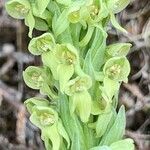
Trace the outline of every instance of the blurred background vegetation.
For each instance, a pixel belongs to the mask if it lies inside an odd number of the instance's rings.
[[[22,72],[27,66],[32,65],[40,65],[40,61],[38,57],[34,57],[28,52],[27,47],[29,40],[30,40],[27,35],[28,31],[23,22],[15,20],[8,16],[5,10],[4,5],[7,0],[0,0],[0,150],[44,150],[43,144],[40,138],[40,134],[37,128],[30,123],[28,119],[28,114],[23,104],[24,100],[30,97],[38,96],[38,91],[32,90],[25,85],[22,78]],[[119,105],[125,104],[126,108],[127,124],[126,132],[125,136],[133,138],[135,142],[137,150],[150,150],[150,0],[131,0],[130,4],[124,11],[120,13],[117,17],[120,23],[129,33],[127,34],[120,33],[110,26],[109,27],[109,31],[108,44],[117,42],[129,42],[133,45],[128,57],[131,64],[131,73],[129,79],[129,83],[123,84],[120,90]],[[37,34],[36,30],[34,34]]]

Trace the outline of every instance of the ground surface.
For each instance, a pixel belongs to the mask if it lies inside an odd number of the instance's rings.
[[[37,58],[35,58],[28,53],[27,48],[27,44],[29,40],[27,37],[27,30],[20,21],[16,21],[7,16],[7,14],[4,9],[4,4],[5,0],[0,0],[0,150],[44,150],[42,142],[41,142],[39,133],[37,128],[32,125],[28,120],[28,115],[24,107],[23,102],[26,98],[38,95],[37,91],[34,91],[26,87],[22,79],[22,70],[29,65],[36,65],[40,63]],[[150,0],[131,0],[131,3],[128,8],[118,15],[118,18],[121,24],[128,30],[129,34],[125,35],[119,32],[117,32],[110,26],[108,43],[112,43],[116,41],[125,42],[131,42],[133,46],[128,56],[132,69],[129,80],[129,84],[123,84],[120,93],[120,105],[123,104],[126,106],[127,114],[126,112],[127,119],[127,123],[126,136],[134,138],[138,150],[150,150]]]

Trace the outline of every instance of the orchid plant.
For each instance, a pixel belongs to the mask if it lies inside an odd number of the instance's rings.
[[[123,137],[125,130],[126,121],[125,116],[125,109],[122,105],[117,113],[116,109],[118,102],[118,95],[120,86],[122,82],[127,82],[130,71],[130,65],[126,57],[131,45],[130,43],[117,43],[109,45],[106,44],[108,27],[107,29],[109,21],[118,30],[125,32],[127,31],[121,27],[117,21],[115,15],[124,9],[129,4],[130,0],[9,0],[6,4],[6,9],[9,15],[17,19],[23,19],[29,28],[29,36],[31,39],[28,48],[31,53],[36,56],[40,56],[43,64],[40,66],[29,66],[23,73],[23,77],[25,82],[30,88],[38,90],[46,98],[34,97],[29,99],[24,102],[30,114],[30,121],[41,130],[41,137],[47,150],[130,150],[134,150],[134,143],[132,139],[124,139]],[[40,36],[32,38],[33,29],[42,31]]]

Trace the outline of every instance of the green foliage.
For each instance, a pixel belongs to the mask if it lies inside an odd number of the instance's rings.
[[[116,29],[125,32],[127,31],[122,28],[115,18],[115,14],[121,11],[129,4],[129,0],[11,0],[6,3],[6,10],[11,16],[17,19],[24,19],[25,23],[29,28],[29,37],[32,37],[33,28],[45,32],[37,37],[33,37],[30,42],[28,48],[31,53],[36,56],[41,56],[42,61],[42,65],[38,67],[32,66],[28,67],[23,73],[23,77],[26,84],[31,88],[39,91],[45,98],[34,97],[25,101],[25,104],[29,113],[31,114],[30,121],[38,127],[41,131],[41,137],[45,144],[45,148],[48,150],[128,150],[134,150],[133,139],[123,139],[126,121],[125,120],[125,109],[123,105],[117,113],[116,108],[118,101],[117,97],[121,83],[128,81],[128,76],[130,72],[130,65],[126,57],[130,49],[131,45],[130,43],[114,43],[110,45],[106,45],[107,35],[107,26],[110,21]]]

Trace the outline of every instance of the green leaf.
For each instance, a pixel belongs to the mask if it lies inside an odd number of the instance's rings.
[[[100,46],[95,48],[97,48],[98,49],[93,49],[93,54],[95,55],[92,55],[92,63],[95,71],[99,71],[104,62],[104,57],[106,45],[106,39],[107,35],[105,31],[104,31],[102,27],[98,27],[98,30],[100,31],[96,31],[101,33],[100,37],[100,41],[98,39],[97,39],[100,44]],[[98,44],[99,44],[98,42],[97,44],[95,46]]]
[[[124,28],[123,29],[117,21],[114,14],[112,12],[110,15],[111,22],[114,27],[122,32],[127,33],[127,32]]]
[[[54,33],[56,37],[65,31],[69,26],[69,22],[67,18],[68,12],[67,8],[66,10],[65,10],[61,13],[59,17],[57,17],[56,13],[53,20],[52,28]]]
[[[36,0],[37,6],[37,7],[39,14],[42,14],[44,12],[50,1],[51,0],[41,0],[43,1],[40,0]]]
[[[134,141],[131,139],[123,139],[125,140],[121,140],[111,144],[110,147],[112,150],[134,150],[135,149],[134,146]]]
[[[64,126],[71,140],[71,150],[75,150],[84,149],[86,150],[86,146],[84,136],[83,130],[81,124],[81,122],[80,122],[75,114],[71,115],[70,113],[69,106],[68,98],[65,94],[61,94],[61,92],[59,96],[60,100],[59,98],[60,106],[60,115]]]
[[[106,132],[107,128],[112,116],[112,112],[106,112],[105,114],[105,112],[101,114],[98,116],[98,119],[96,123],[96,131],[97,137],[99,137],[104,136],[102,135]]]
[[[29,44],[28,48],[30,52],[34,55],[41,55],[41,54],[46,52],[49,51],[53,51],[55,47],[56,43],[55,45],[55,41],[53,35],[50,33],[46,33],[42,34],[42,35],[32,39]]]
[[[59,121],[58,124],[58,126],[57,126],[59,134],[66,140],[68,145],[67,148],[71,147],[70,146],[70,142],[67,132],[66,133],[64,126],[63,128],[62,122]]]
[[[48,25],[43,19],[36,17],[35,18],[35,29],[42,31],[47,31],[49,29]]]
[[[124,106],[122,106],[119,111],[115,121],[114,123],[111,127],[108,133],[103,136],[102,141],[101,139],[100,145],[108,145],[108,146],[115,142],[119,140],[123,137],[125,130],[126,119],[125,116],[125,110]]]
[[[108,0],[107,3],[109,9],[114,13],[118,13],[122,11],[124,9],[125,9],[130,2],[130,0],[115,0],[111,1],[113,0]]]
[[[94,27],[89,26],[86,34],[84,38],[79,42],[79,46],[82,47],[86,46],[89,42],[92,36],[94,29]]]
[[[91,53],[92,52],[91,49],[89,49],[84,60],[83,69],[84,72],[90,76],[93,81],[95,78],[95,77],[94,74],[95,76],[94,71],[95,73],[92,62]]]
[[[12,0],[7,2],[6,2],[5,6],[6,10],[10,16],[12,16],[14,18],[19,19],[23,19],[27,16],[30,11],[31,7],[30,8],[30,4],[28,0]]]

